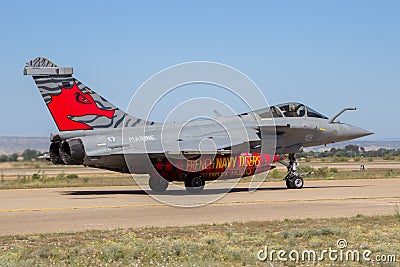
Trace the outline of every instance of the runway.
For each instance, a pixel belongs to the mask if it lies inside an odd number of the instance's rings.
[[[252,193],[248,193],[248,184],[240,182],[235,189],[217,202],[196,208],[182,208],[174,207],[158,202],[137,187],[117,187],[30,189],[6,190],[0,191],[0,235],[11,235],[33,233],[66,232],[95,229],[113,229],[123,227],[173,226],[234,222],[274,220],[279,219],[334,217],[346,217],[361,214],[365,215],[394,214],[397,206],[400,208],[400,179],[372,179],[368,180],[346,180],[306,181],[305,187],[300,190],[289,190],[284,187],[283,182],[264,182],[263,187]]]
[[[115,172],[110,171],[101,169],[86,167],[79,167],[75,166],[61,167],[61,168],[56,166],[49,168],[31,168],[27,167],[21,168],[17,168],[10,166],[7,167],[4,162],[0,166],[0,173],[5,176],[27,175],[31,175],[40,171],[44,172],[48,175],[56,175],[61,173],[70,174],[72,173],[81,175],[84,174],[115,174]],[[392,162],[356,162],[334,163],[314,162],[306,163],[302,163],[302,165],[307,165],[311,167],[318,168],[326,166],[333,167],[343,170],[359,170],[362,163],[365,167],[365,169],[400,169],[400,164],[397,162]],[[277,163],[277,168],[281,170],[286,170],[285,166]]]

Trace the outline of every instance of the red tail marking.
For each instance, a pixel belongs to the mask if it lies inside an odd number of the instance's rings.
[[[47,105],[60,131],[77,130],[89,130],[93,128],[85,123],[74,121],[69,118],[72,116],[77,116],[94,115],[105,116],[111,119],[116,111],[112,110],[104,110],[99,108],[90,94],[84,94],[78,87],[75,82],[71,88],[62,88],[60,95],[53,95],[51,100],[49,104]]]

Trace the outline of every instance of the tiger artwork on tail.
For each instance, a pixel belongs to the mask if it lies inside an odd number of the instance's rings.
[[[36,84],[60,132],[61,131],[90,130],[94,129],[132,127],[139,125],[155,124],[153,122],[142,120],[124,112],[79,81],[70,74],[62,75],[63,74],[50,75],[43,75],[33,76]],[[56,68],[57,65],[45,58],[39,57],[26,63],[26,67],[37,68]]]

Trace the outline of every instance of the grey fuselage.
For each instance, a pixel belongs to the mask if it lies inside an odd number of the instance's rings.
[[[168,158],[180,158],[183,154],[188,158],[195,157],[201,154],[239,154],[245,152],[254,153],[281,154],[292,154],[300,152],[303,148],[354,139],[371,134],[371,132],[348,124],[332,121],[322,115],[318,117],[308,117],[307,107],[303,105],[305,112],[300,112],[300,116],[286,116],[283,112],[278,116],[271,115],[271,111],[266,113],[261,110],[230,117],[220,117],[213,120],[194,121],[183,123],[170,123],[131,127],[119,129],[105,129],[62,132],[52,135],[52,142],[58,142],[78,138],[82,142],[85,152],[84,165],[122,172],[147,173],[156,160]]]

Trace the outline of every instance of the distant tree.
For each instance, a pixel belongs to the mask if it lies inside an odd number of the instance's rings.
[[[8,160],[8,156],[6,155],[0,155],[0,162],[7,162]]]
[[[30,149],[27,149],[23,151],[22,156],[23,157],[25,161],[29,161],[33,159],[35,159],[39,156],[40,156],[41,153],[38,151]]]
[[[14,154],[8,155],[8,157],[7,161],[17,161],[18,157],[19,157],[17,153],[12,153]]]
[[[353,154],[355,153],[349,153],[347,150],[343,149],[340,150],[335,153],[335,156],[340,157],[349,157],[353,155],[351,154],[355,155]]]
[[[379,148],[377,151],[377,156],[379,156],[383,157],[384,154],[388,154],[388,150],[384,148]]]
[[[359,146],[355,145],[346,145],[345,148],[345,150],[352,152],[357,152],[358,154],[359,150]]]
[[[365,156],[370,157],[377,157],[378,156],[378,152],[374,150],[369,150],[371,151],[366,151],[365,154]]]
[[[297,157],[299,158],[304,157],[306,157],[308,153],[306,152],[299,152],[301,153],[297,153]]]

